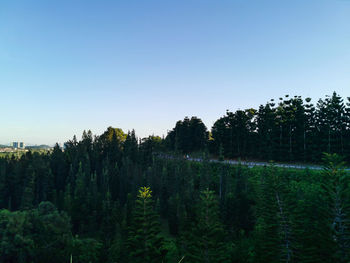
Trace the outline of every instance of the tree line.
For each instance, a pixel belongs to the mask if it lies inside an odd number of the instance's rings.
[[[350,158],[350,97],[345,101],[335,91],[332,95],[313,103],[310,97],[304,100],[299,96],[291,97],[287,95],[277,101],[272,99],[264,105],[260,105],[258,109],[238,110],[234,112],[227,110],[226,114],[215,122],[209,133],[202,121],[197,117],[187,118],[177,122],[175,128],[170,131],[165,139],[165,145],[168,150],[186,153],[206,150],[214,155],[229,158],[234,158],[298,162],[320,162],[323,152],[336,153],[346,157],[348,162]]]

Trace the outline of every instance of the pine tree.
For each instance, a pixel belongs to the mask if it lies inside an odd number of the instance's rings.
[[[288,262],[293,262],[292,255],[293,256],[291,234],[292,230],[283,195],[286,182],[281,182],[280,176],[273,167],[270,167],[265,170],[260,179],[258,187],[257,208],[257,221],[255,227],[254,235],[256,246],[256,262],[267,263]]]
[[[138,157],[138,146],[137,139],[135,134],[135,130],[130,131],[132,132],[128,132],[126,139],[124,143],[124,153],[131,161],[136,162]]]
[[[163,239],[160,233],[160,227],[159,216],[154,211],[152,197],[152,192],[149,187],[140,187],[138,198],[136,201],[136,205],[134,209],[133,220],[131,227],[128,234],[127,245],[130,257],[130,262],[155,262],[153,263],[162,262],[165,256],[166,252],[163,246]]]
[[[311,98],[306,98],[305,101],[306,102],[304,108],[305,114],[303,132],[303,143],[304,161],[314,161],[316,160],[314,147],[318,146],[314,143],[316,131],[315,120],[315,108],[313,104],[311,102]]]
[[[224,242],[225,240],[225,236],[223,226],[219,218],[218,209],[218,202],[214,192],[207,189],[201,192],[197,216],[198,217],[191,230],[185,238],[186,248],[187,246],[186,262],[191,262],[219,263],[230,262],[228,258],[228,252],[227,247]]]
[[[35,191],[34,187],[35,181],[35,173],[32,166],[29,166],[27,170],[26,175],[25,181],[26,181],[23,192],[22,197],[21,205],[21,209],[29,209],[33,207],[33,204],[35,196]]]
[[[72,215],[71,213],[73,227],[73,231],[74,233],[78,233],[83,232],[83,231],[87,225],[88,215],[88,206],[86,188],[87,190],[86,181],[86,176],[82,169],[82,165],[80,162],[78,172],[76,175],[76,183],[74,191],[74,196],[72,204]]]
[[[273,99],[264,106],[262,104],[259,108],[257,115],[256,122],[258,137],[258,152],[257,157],[263,159],[271,160],[274,158],[275,144],[274,138],[275,118],[275,110],[274,108],[275,104]]]
[[[328,224],[330,225],[332,233],[332,239],[335,244],[335,248],[334,260],[340,263],[344,262],[349,262],[350,258],[350,226],[349,221],[350,217],[349,194],[348,188],[349,186],[349,182],[348,175],[345,173],[344,168],[345,164],[340,156],[336,154],[325,154],[323,159],[325,163],[323,177],[323,192],[327,202],[326,204],[326,208],[329,212],[329,220]]]

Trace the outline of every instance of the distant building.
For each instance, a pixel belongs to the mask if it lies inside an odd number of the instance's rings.
[[[13,142],[12,145],[13,148],[16,149],[25,149],[25,144],[22,142]]]

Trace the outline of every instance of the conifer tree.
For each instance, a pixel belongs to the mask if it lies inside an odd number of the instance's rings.
[[[292,230],[290,221],[284,200],[285,199],[283,195],[286,182],[282,182],[278,173],[273,167],[270,167],[265,170],[260,179],[258,188],[257,207],[257,220],[255,228],[256,258],[256,262],[267,263],[288,262],[293,262],[292,240],[291,235]]]
[[[168,225],[170,234],[175,235],[175,236],[178,235],[179,229],[179,225],[180,221],[179,216],[179,199],[180,199],[178,195],[174,196],[171,196],[169,200],[168,219]]]
[[[132,132],[128,132],[126,139],[124,143],[124,153],[128,158],[134,162],[136,162],[138,157],[138,146],[137,139],[135,134],[135,130],[130,131]]]
[[[230,262],[228,258],[228,251],[224,242],[225,240],[225,235],[218,212],[218,202],[214,192],[207,189],[201,192],[199,205],[198,209],[197,220],[189,233],[187,233],[186,242],[187,251],[186,258],[186,262],[196,263],[194,262],[219,263]]]
[[[327,209],[320,193],[320,185],[314,183],[310,184],[302,181],[300,182],[295,182],[292,192],[294,192],[293,197],[295,203],[292,216],[292,223],[294,236],[293,237],[293,257],[295,262],[306,263],[333,262],[331,256],[334,252],[334,247],[330,233],[330,227],[327,221]]]
[[[72,204],[72,215],[71,213],[73,228],[73,232],[75,233],[79,233],[86,227],[86,223],[88,214],[88,208],[86,188],[86,177],[83,171],[82,170],[82,165],[80,162],[78,172],[76,175],[76,183],[74,191],[74,196]]]
[[[152,192],[149,187],[140,187],[139,193],[133,215],[133,221],[128,234],[127,246],[130,257],[130,262],[151,262],[158,263],[162,262],[165,256],[166,252],[163,246],[163,239],[160,233],[160,227],[159,216],[154,211],[152,197]]]
[[[323,191],[326,201],[326,208],[329,213],[329,224],[331,228],[332,237],[330,238],[334,241],[335,249],[334,260],[340,263],[344,262],[349,262],[350,256],[350,226],[349,222],[350,216],[349,193],[348,186],[349,188],[349,182],[348,175],[345,173],[344,168],[345,164],[340,156],[336,154],[325,154],[323,160],[325,161],[323,183]]]
[[[35,196],[35,188],[34,190],[35,184],[35,173],[32,166],[29,166],[26,173],[25,184],[22,196],[21,207],[21,209],[29,209],[33,207],[33,204]]]
[[[306,98],[305,101],[304,110],[305,114],[303,126],[303,150],[304,156],[303,161],[309,160],[313,161],[317,158],[314,157],[315,153],[314,149],[316,146],[313,142],[315,138],[314,138],[313,134],[317,133],[316,132],[315,128],[315,108],[313,104],[311,102],[311,98]]]

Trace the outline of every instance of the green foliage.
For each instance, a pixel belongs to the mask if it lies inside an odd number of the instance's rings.
[[[350,105],[344,104],[337,94],[313,106],[308,98],[304,103],[299,97],[284,97],[277,103],[272,101],[256,110],[229,112],[215,123],[210,141],[204,124],[198,118],[184,119],[165,139],[155,136],[137,139],[134,130],[125,134],[120,130],[109,128],[100,136],[93,136],[90,131],[84,132],[80,142],[75,137],[66,143],[64,151],[57,146],[49,153],[29,152],[18,157],[0,158],[0,236],[0,262],[70,262],[114,262],[130,263],[137,262],[232,262],[238,263],[259,262],[263,263],[284,262],[310,263],[327,262],[349,262],[349,236],[350,209],[349,171],[345,169],[343,159],[334,153],[343,151],[346,160],[348,148]],[[324,155],[324,167],[323,171],[283,169],[271,166],[250,168],[240,165],[232,166],[225,163],[223,158],[232,157],[290,160],[321,160],[321,150],[333,152]],[[202,162],[174,158],[166,153],[167,149],[181,152],[198,151],[196,156],[202,156]],[[218,150],[221,162],[211,162],[208,149],[214,153]],[[140,189],[144,184],[151,187]]]
[[[37,209],[23,211],[13,212],[6,210],[1,210],[0,215],[0,236],[1,240],[0,247],[0,256],[1,262],[63,262],[68,260],[71,244],[71,236],[69,218],[63,213],[58,212],[56,208],[49,202],[42,202]]]
[[[269,262],[273,263],[282,261],[285,262],[292,262],[293,251],[292,232],[291,225],[285,200],[284,191],[285,183],[274,168],[272,167],[269,169],[264,171],[261,175],[260,179],[257,183],[257,221],[255,225],[254,234],[256,249],[255,248],[256,254],[257,262]]]
[[[101,135],[101,139],[106,140],[110,142],[113,140],[113,136],[116,136],[116,139],[120,142],[124,142],[126,140],[127,136],[128,135],[124,133],[122,129],[118,128],[108,127],[106,131]]]
[[[338,262],[348,262],[350,259],[350,231],[349,218],[350,214],[349,197],[349,175],[345,173],[344,163],[343,158],[335,154],[324,154],[323,162],[325,161],[322,185],[323,191],[324,201],[327,209],[326,214],[331,231],[331,239],[334,246],[334,260]]]
[[[194,116],[190,119],[186,116],[183,121],[178,121],[174,129],[168,133],[166,139],[166,143],[169,149],[184,153],[194,152],[204,150],[207,144],[209,138],[209,134],[206,127],[202,121],[202,120]]]
[[[163,262],[166,252],[163,242],[163,238],[160,233],[160,229],[159,216],[153,211],[152,191],[147,187],[141,187],[139,191],[138,200],[137,198],[134,211],[132,224],[129,230],[127,243],[127,247],[130,254],[130,262]]]
[[[186,258],[185,262],[213,262],[211,263],[220,262],[229,262],[227,244],[225,244],[225,236],[223,226],[219,219],[218,210],[218,203],[217,198],[213,191],[206,190],[201,192],[197,215],[197,220],[193,224],[192,228],[185,238],[186,254]]]
[[[323,152],[342,154],[349,162],[350,158],[350,103],[344,103],[343,99],[335,91],[332,95],[318,101],[315,106],[311,101],[311,97],[304,100],[299,96],[291,97],[287,95],[277,101],[273,99],[265,104],[260,106],[257,110],[253,109],[239,110],[235,112],[227,111],[225,116],[218,119],[214,124],[211,130],[212,137],[210,141],[210,147],[211,153],[219,157],[238,158],[249,158],[280,161],[287,161],[320,162]],[[171,136],[170,132],[167,136]]]
[[[69,250],[72,241],[70,220],[65,213],[60,213],[52,203],[48,202],[41,202],[37,209],[32,210],[29,214],[31,223],[33,228],[32,229],[31,237],[35,245],[34,262],[62,262],[68,260]]]
[[[94,239],[88,238],[83,239],[75,238],[73,241],[72,257],[72,261],[75,263],[91,263],[98,262],[99,260],[100,255],[102,246],[102,243]]]
[[[27,212],[11,212],[7,210],[0,210],[0,235],[1,239],[0,248],[0,256],[1,262],[16,262],[23,263],[27,262],[33,257],[33,253],[34,243],[30,235],[27,234],[27,231],[32,228],[27,219]]]

